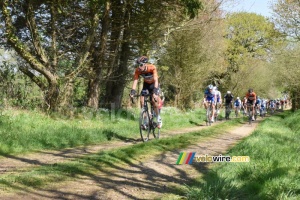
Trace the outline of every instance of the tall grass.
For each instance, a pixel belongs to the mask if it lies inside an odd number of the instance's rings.
[[[139,112],[137,109],[131,109],[114,111],[102,110],[94,111],[84,110],[77,114],[77,118],[71,119],[65,119],[61,117],[51,116],[51,117],[38,112],[33,111],[11,110],[4,110],[0,116],[0,153],[1,155],[35,151],[45,149],[60,149],[85,145],[99,144],[105,142],[113,140],[121,140],[136,139],[140,137],[139,134],[138,122]],[[204,110],[191,111],[184,113],[174,108],[165,108],[162,112],[163,123],[163,130],[174,129],[184,127],[195,126],[195,124],[203,122]]]
[[[187,194],[188,199],[300,199],[300,159],[299,155],[300,151],[300,127],[299,123],[300,119],[300,112],[291,115],[283,114],[266,119],[257,129],[254,133],[229,151],[227,155],[234,156],[250,156],[250,163],[222,163],[217,165],[195,184],[189,187],[189,191]]]

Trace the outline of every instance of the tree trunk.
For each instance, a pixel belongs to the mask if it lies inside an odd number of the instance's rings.
[[[110,83],[109,84],[106,99],[107,100],[106,105],[113,107],[116,109],[120,109],[122,106],[122,100],[124,89],[126,85],[126,78],[128,74],[128,63],[130,52],[130,44],[131,34],[129,22],[130,15],[129,14],[131,4],[130,6],[129,3],[124,15],[124,20],[122,23],[124,28],[123,30],[123,34],[121,50],[119,53],[119,63],[113,73],[114,81]]]
[[[87,104],[88,106],[93,108],[98,109],[99,105],[100,88],[100,84],[102,75],[102,68],[105,64],[104,62],[106,53],[107,53],[106,49],[107,45],[107,39],[109,30],[110,18],[109,14],[111,9],[111,5],[110,0],[106,2],[105,10],[103,11],[102,26],[99,48],[96,48],[96,51],[93,57],[94,60],[92,68],[92,76],[89,82],[88,87],[88,92],[87,97],[88,95]]]
[[[87,106],[92,107],[90,108],[98,109],[99,105],[100,87],[100,79],[96,77],[95,77],[90,80],[89,79],[88,87],[88,91],[87,93],[88,97],[87,102]]]
[[[57,111],[59,103],[58,96],[59,98],[59,87],[57,81],[51,81],[48,87],[46,92],[45,93],[45,102],[47,106],[46,110],[47,108],[48,112],[49,110],[53,111]]]

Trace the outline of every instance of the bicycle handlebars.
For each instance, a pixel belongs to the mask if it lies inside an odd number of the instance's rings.
[[[149,94],[139,95],[141,94],[137,95],[133,95],[129,94],[130,99],[131,97],[131,101],[134,105],[135,104],[134,97],[138,97],[142,96],[147,97],[149,97],[153,94],[147,93]],[[154,101],[157,102],[157,100],[158,99],[154,98]]]

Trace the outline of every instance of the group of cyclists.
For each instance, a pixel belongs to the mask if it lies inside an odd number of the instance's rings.
[[[229,90],[224,96],[224,104],[226,109],[231,111],[232,107],[237,117],[241,110],[244,115],[249,115],[248,109],[250,110],[252,115],[252,120],[254,121],[256,115],[265,116],[268,109],[272,113],[279,109],[283,110],[287,105],[288,101],[286,96],[280,99],[270,99],[262,98],[256,95],[256,94],[251,87],[242,99],[239,97],[234,98],[233,94]],[[212,114],[210,117],[210,122],[214,122],[215,117],[219,114],[221,106],[223,107],[221,95],[220,91],[218,91],[217,87],[212,85],[208,85],[204,92],[204,96],[203,103],[206,110],[212,103]],[[229,114],[225,112],[225,118],[229,120]]]
[[[214,122],[215,116],[217,116],[218,115],[223,104],[221,93],[216,86],[214,86],[210,84],[205,90],[204,95],[203,103],[206,110],[211,104],[212,108],[212,114],[210,117],[210,122]],[[234,100],[234,96],[232,95],[230,91],[226,91],[228,92],[224,95],[224,101],[225,107],[231,107]],[[238,107],[239,105],[237,100],[237,103],[234,104],[234,106]],[[236,98],[239,99],[239,98],[240,97]]]
[[[130,92],[130,97],[133,98],[137,94],[136,89],[139,77],[141,76],[144,80],[143,87],[140,96],[141,96],[140,101],[141,109],[144,101],[144,97],[147,93],[151,93],[151,99],[155,114],[157,122],[157,128],[162,128],[162,119],[160,115],[160,109],[163,102],[160,96],[161,92],[159,88],[158,77],[156,66],[148,62],[148,58],[145,56],[141,56],[136,59],[136,63],[137,67],[134,74],[134,79],[131,91]],[[235,113],[240,113],[241,109],[246,116],[248,108],[252,111],[252,120],[255,120],[254,115],[257,111],[260,114],[266,113],[266,109],[270,109],[272,113],[273,111],[278,110],[280,106],[283,110],[283,106],[287,104],[287,99],[276,99],[268,100],[257,96],[255,92],[250,88],[242,99],[239,97],[234,98],[233,94],[229,90],[224,96],[224,103],[225,107],[230,109],[234,108]],[[214,122],[214,117],[218,115],[223,104],[223,100],[220,92],[217,87],[210,84],[204,91],[204,98],[203,103],[206,110],[211,104],[212,108],[212,114],[210,118],[210,122]]]

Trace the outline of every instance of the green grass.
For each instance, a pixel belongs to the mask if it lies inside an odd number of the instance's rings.
[[[99,171],[109,172],[111,167],[118,169],[127,164],[132,165],[138,164],[141,160],[145,160],[146,158],[163,152],[175,150],[189,146],[203,140],[205,137],[222,133],[225,130],[227,130],[241,123],[240,118],[235,120],[232,120],[226,123],[221,123],[215,126],[195,132],[178,135],[175,135],[171,137],[158,140],[153,140],[146,143],[139,143],[135,145],[125,147],[112,150],[102,151],[96,154],[89,155],[71,162],[60,163],[42,166],[31,169],[27,169],[27,171],[19,172],[12,174],[0,176],[0,184],[4,188],[32,187],[37,188],[45,186],[50,183],[64,181],[78,178],[82,176],[96,177]]]
[[[189,199],[276,199],[300,199],[300,133],[300,112],[292,114],[286,113],[269,118],[262,122],[253,134],[237,145],[230,150],[227,155],[234,156],[250,156],[250,163],[224,163],[218,164],[203,177],[188,187],[188,191],[186,197]]]
[[[139,139],[138,117],[140,112],[136,109],[129,109],[110,112],[106,110],[101,110],[94,112],[87,110],[82,110],[75,119],[66,119],[54,116],[50,117],[38,112],[17,110],[7,110],[1,112],[0,119],[0,155],[16,154],[48,149],[49,150],[54,149],[56,150],[66,148],[97,144],[113,140],[118,140]],[[162,116],[164,123],[163,130],[175,129],[183,127],[191,127],[198,123],[203,122],[204,112],[203,110],[192,111],[184,113],[174,108],[165,108],[162,112]]]

